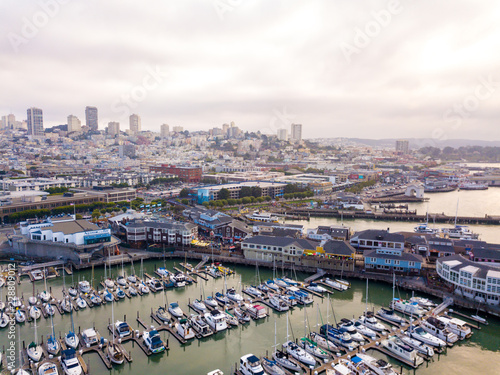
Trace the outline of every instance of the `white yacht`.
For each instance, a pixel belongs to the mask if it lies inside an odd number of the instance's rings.
[[[186,319],[179,319],[175,324],[175,328],[178,334],[186,340],[189,340],[194,338],[195,336],[195,332],[191,326],[190,325],[188,320]]]
[[[262,296],[262,292],[255,287],[254,286],[250,286],[245,289],[245,292],[257,298],[263,297]]]
[[[143,334],[144,343],[152,353],[159,353],[165,350],[165,346],[163,342],[160,337],[160,335],[157,330],[154,329],[150,331],[145,331]]]
[[[353,320],[354,327],[355,327],[357,331],[363,335],[368,337],[374,340],[376,339],[376,335],[377,335],[375,331],[369,328],[359,321],[355,321]]]
[[[409,336],[431,346],[436,347],[445,347],[446,343],[442,340],[424,330],[424,329],[420,327],[415,327],[417,328],[414,328],[410,331]]]
[[[75,350],[70,348],[62,351],[61,359],[62,369],[66,375],[82,375],[82,368],[80,364],[78,359],[76,358],[76,354]]]
[[[46,303],[50,301],[51,297],[51,295],[46,291],[42,291],[39,295],[39,297],[42,301]]]
[[[205,304],[211,307],[217,307],[218,305],[217,301],[211,296],[208,296],[204,301]]]
[[[78,288],[80,291],[81,292],[85,294],[86,293],[90,293],[91,291],[92,290],[89,282],[85,280],[78,282]]]
[[[58,375],[58,372],[56,364],[52,362],[45,362],[38,367],[38,375]]]
[[[327,289],[323,287],[316,283],[312,282],[311,282],[306,288],[312,291],[319,293],[323,293],[327,291]]]
[[[120,321],[116,321],[115,326],[115,331],[117,335],[121,338],[125,337],[131,334],[132,334],[132,332],[131,328],[128,323]]]
[[[177,303],[171,303],[168,309],[171,315],[177,318],[181,318],[185,315],[184,314],[182,310]]]
[[[291,341],[288,341],[283,344],[283,348],[285,349],[287,353],[297,360],[304,364],[308,366],[314,366],[316,365],[316,361],[312,355],[308,353],[303,349],[298,346],[298,345]]]
[[[245,217],[251,221],[261,222],[272,223],[278,223],[278,217],[270,213],[257,211],[254,211],[252,215],[248,215]]]
[[[204,313],[207,309],[206,305],[201,301],[199,299],[195,299],[193,302],[193,307],[197,310]]]
[[[393,309],[389,309],[383,307],[377,312],[379,316],[388,320],[393,323],[400,325],[405,325],[406,323],[404,319],[397,315]]]
[[[107,345],[106,352],[107,350],[107,355],[110,361],[115,364],[122,364],[124,361],[125,357],[123,353],[117,345],[112,342],[111,342]]]
[[[421,308],[417,302],[412,302],[404,300],[395,297],[391,303],[391,308],[392,308],[403,313],[418,316],[422,316],[427,312],[422,308]]]
[[[462,320],[456,318],[452,318],[445,316],[439,316],[437,319],[444,323],[449,330],[457,335],[460,340],[471,337],[473,333],[470,327],[468,327],[466,322]]]
[[[227,326],[225,314],[224,314],[220,311],[216,309],[212,310],[212,311],[205,313],[204,317],[207,322],[212,329],[216,332],[222,331],[228,328]]]
[[[269,302],[274,309],[281,312],[284,311],[288,311],[289,309],[289,305],[277,295],[273,293],[269,293]]]
[[[82,332],[82,336],[83,344],[86,346],[92,346],[98,344],[99,344],[99,337],[97,333],[93,328],[88,328],[90,329],[87,329]]]
[[[233,288],[231,288],[227,290],[226,296],[230,299],[238,303],[243,301],[243,297],[238,293],[235,292],[237,291]]]
[[[26,320],[26,315],[23,310],[17,309],[14,315],[15,315],[15,318],[16,322],[21,323],[25,322]],[[0,325],[1,327],[1,323]]]
[[[239,371],[244,375],[264,375],[266,374],[263,369],[260,362],[259,358],[252,354],[248,354],[241,357],[239,365]]]
[[[418,352],[411,347],[406,344],[402,341],[396,336],[391,336],[386,339],[381,341],[381,345],[386,349],[396,355],[396,356],[413,363],[417,366],[423,364],[423,358],[418,355]]]
[[[276,361],[263,357],[261,361],[262,366],[265,372],[271,375],[286,375],[285,371],[278,365]]]
[[[80,296],[78,296],[76,300],[76,303],[79,309],[83,309],[87,307],[87,302]]]
[[[38,344],[34,342],[33,342],[29,344],[27,350],[26,348],[26,352],[28,356],[33,362],[37,362],[40,361],[41,357],[42,357],[43,353],[42,347]]]
[[[29,314],[32,319],[38,320],[41,316],[41,310],[36,306],[31,306],[29,310]]]
[[[458,340],[458,336],[454,333],[447,329],[446,324],[436,318],[431,316],[421,322],[420,326],[426,331],[436,337],[444,341],[449,345],[453,345]]]
[[[44,308],[47,315],[52,316],[55,314],[55,309],[53,305],[49,303],[47,304],[46,304]]]
[[[164,307],[160,306],[156,312],[156,316],[162,321],[165,322],[169,322],[171,318],[170,314],[168,312]]]
[[[410,346],[416,350],[421,354],[431,357],[434,355],[434,351],[432,347],[420,341],[410,337],[409,336],[405,334],[400,336],[401,341]]]
[[[306,337],[302,337],[299,341],[299,345],[308,353],[320,359],[326,359],[330,357],[330,354],[318,346],[318,344],[312,340]]]
[[[70,331],[65,337],[65,342],[66,346],[71,348],[75,349],[78,347],[79,343],[79,339],[77,335],[74,332]]]
[[[326,278],[324,281],[327,285],[335,289],[340,291],[344,291],[348,289],[348,286],[343,283],[339,282],[339,281]]]
[[[371,329],[378,332],[388,331],[389,330],[386,326],[381,323],[376,319],[371,311],[367,311],[366,315],[361,316],[358,320],[358,322]]]
[[[355,356],[350,360],[355,364],[361,362],[365,364],[375,375],[398,375],[398,373],[394,371],[391,364],[382,359],[377,359],[367,354],[360,353]]]
[[[331,341],[327,339],[323,336],[315,332],[311,332],[310,336],[313,341],[320,347],[331,352],[338,352],[339,348],[338,346]]]
[[[213,333],[209,326],[206,322],[200,315],[195,315],[193,313],[189,319],[190,324],[197,333],[204,337],[211,335]]]
[[[301,368],[298,364],[294,362],[289,359],[287,354],[283,352],[279,351],[275,351],[274,353],[273,351],[273,359],[282,367],[288,370],[290,370],[294,372],[300,372]]]

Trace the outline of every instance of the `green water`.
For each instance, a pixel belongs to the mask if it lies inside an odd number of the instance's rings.
[[[277,325],[277,341],[282,344],[286,335],[286,314],[271,312],[271,316],[264,320],[251,322],[243,327],[234,328],[202,340],[195,340],[182,347],[173,337],[169,339],[170,350],[163,354],[147,357],[138,346],[130,342],[123,345],[132,353],[133,362],[114,367],[113,373],[158,375],[162,374],[204,374],[219,367],[226,374],[230,374],[240,356],[249,353],[264,355],[267,351],[271,352],[274,344],[274,321]],[[449,349],[447,355],[442,355],[417,370],[417,374],[500,374],[500,356],[498,352],[500,340],[500,321],[489,317],[490,325],[475,333],[471,339],[460,343]],[[165,294],[159,293],[125,299],[114,304],[115,319],[122,319],[125,314],[132,328],[143,330],[135,320],[138,311],[144,321],[151,322],[150,315],[151,309],[165,303],[178,302],[185,313],[189,312],[188,301],[200,297],[200,293],[211,294],[224,289],[224,279],[210,279],[181,289],[170,290]],[[337,318],[358,316],[365,310],[365,283],[352,279],[352,288],[344,293],[336,292],[332,295],[328,321],[334,323],[333,312]],[[314,303],[306,308],[295,308],[289,315],[290,324],[289,333],[297,337],[303,337],[306,314],[308,329],[317,330],[316,324],[327,321],[327,301],[314,296]],[[111,317],[111,304],[74,313],[75,328],[83,330],[94,325],[103,336],[107,337],[106,326]],[[372,282],[369,291],[369,309],[388,304],[392,296],[391,285]],[[227,286],[240,288],[240,281],[244,286],[255,282],[255,267],[236,267],[236,274],[227,279]],[[85,354],[84,358],[94,375],[109,373],[96,354]],[[71,328],[70,316],[56,313],[54,318],[56,335],[63,334]],[[34,330],[32,324],[17,325],[22,339],[27,343],[33,340]],[[47,281],[57,299],[62,297],[63,277]],[[50,320],[41,318],[38,323],[38,335],[48,335],[50,331]],[[25,300],[32,292],[32,284],[25,279],[18,288],[24,294]],[[152,274],[156,265],[161,267],[162,261],[144,261],[144,271]],[[92,271],[86,270],[73,274],[74,283],[83,278],[90,280]],[[262,281],[272,276],[272,270],[260,269]],[[0,345],[5,345],[7,339],[5,330],[0,333]],[[95,280],[103,277],[103,269],[95,269]],[[39,292],[44,289],[44,282],[37,282],[35,287]],[[117,276],[122,267],[112,267],[113,277]],[[166,261],[166,267],[173,270],[174,261]],[[66,286],[72,283],[72,277],[65,276]],[[308,275],[297,273],[297,278],[303,280]],[[135,264],[136,274],[140,273],[140,264]],[[372,352],[375,357],[383,357],[380,353]],[[400,366],[396,360],[388,359],[395,365]],[[395,292],[406,298],[406,292]],[[125,271],[130,274],[130,266],[125,266]],[[164,340],[169,338],[167,333],[162,333]],[[406,373],[413,373],[413,370],[405,369]]]

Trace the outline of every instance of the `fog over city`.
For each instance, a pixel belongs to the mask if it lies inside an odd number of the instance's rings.
[[[99,127],[103,129],[110,120],[127,124],[129,114],[139,113],[143,129],[158,131],[161,124],[179,125],[190,131],[205,130],[232,121],[245,130],[271,133],[296,121],[304,125],[304,137],[352,137],[375,138],[406,137],[481,139],[498,139],[500,110],[500,51],[497,47],[500,39],[500,3],[496,1],[439,1],[429,2],[405,1],[251,1],[207,0],[185,1],[87,1],[49,0],[31,1],[3,0],[0,5],[1,42],[0,47],[1,113],[14,113],[18,119],[26,119],[26,109],[33,106],[44,109],[44,127],[65,124],[69,113],[84,119],[85,105],[99,107]]]

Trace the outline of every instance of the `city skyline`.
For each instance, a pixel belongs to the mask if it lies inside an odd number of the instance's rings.
[[[26,108],[33,106],[44,109],[44,127],[63,124],[69,112],[83,120],[85,105],[99,107],[99,128],[103,130],[108,122],[127,124],[130,114],[139,113],[143,129],[157,131],[165,123],[192,131],[209,129],[234,120],[242,129],[274,134],[293,123],[303,123],[309,137],[367,137],[372,138],[401,137],[494,139],[500,136],[496,124],[499,113],[498,77],[494,75],[500,60],[500,53],[492,47],[500,34],[496,21],[500,6],[493,1],[480,3],[456,2],[452,5],[441,1],[432,5],[415,3],[358,2],[354,4],[319,1],[305,3],[276,1],[234,4],[221,10],[211,3],[201,4],[189,1],[178,4],[167,3],[149,7],[115,2],[64,3],[54,0],[52,8],[6,1],[1,5],[4,36],[0,56],[5,65],[2,74],[4,86],[15,88],[0,94],[0,113],[23,119]],[[147,19],[134,30],[130,30],[130,19]]]

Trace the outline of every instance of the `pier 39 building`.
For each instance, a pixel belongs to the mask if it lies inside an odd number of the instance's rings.
[[[493,263],[475,262],[466,258],[460,254],[437,259],[436,267],[436,271],[441,278],[454,289],[455,294],[474,301],[491,305],[499,305],[500,295],[500,268],[498,263]]]

